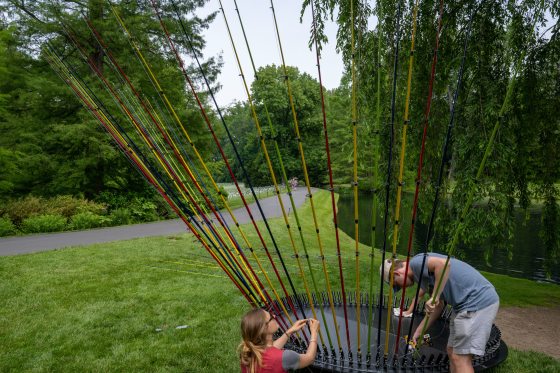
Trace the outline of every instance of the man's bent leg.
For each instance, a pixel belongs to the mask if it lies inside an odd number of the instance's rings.
[[[450,363],[453,367],[451,371],[453,373],[473,373],[474,371],[472,364],[472,355],[468,354],[469,355],[463,355],[452,353],[450,356]]]
[[[454,353],[452,347],[448,346],[447,349],[447,351],[449,359],[449,364],[450,372],[452,373],[456,371],[456,370],[453,359],[452,358]]]

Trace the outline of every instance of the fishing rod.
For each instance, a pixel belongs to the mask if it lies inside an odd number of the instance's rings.
[[[286,85],[293,119],[295,133],[303,171],[306,186],[308,193],[313,220],[321,259],[325,276],[328,300],[333,317],[332,318],[339,348],[339,352],[342,357],[342,347],[339,330],[331,287],[327,269],[325,264],[324,251],[314,205],[313,196],[310,185],[302,142],[303,143],[301,135],[299,131],[299,126],[289,77],[284,57],[280,35],[273,0],[270,1],[275,30],[278,42],[284,75],[284,81]],[[336,354],[334,350],[330,352],[336,360]]]
[[[182,219],[188,227],[230,278],[244,296],[250,303],[254,303],[254,300],[249,298],[248,294],[231,275],[229,271],[224,267],[222,263],[216,256],[182,212],[163,189],[159,183],[146,168],[134,152],[132,147],[123,141],[125,139],[115,132],[114,126],[107,123],[108,119],[100,108],[100,105],[88,96],[84,89],[76,87],[76,80],[72,81],[70,71],[66,75],[60,67],[66,65],[58,58],[53,49],[50,53],[52,58],[48,60],[55,71],[69,86],[84,105],[98,120],[109,133],[126,156],[156,189]],[[103,108],[104,104],[100,103]],[[54,60],[58,60],[58,64]]]
[[[334,191],[333,175],[331,162],[329,141],[327,123],[325,103],[322,80],[320,60],[320,50],[317,39],[317,29],[314,4],[311,0],[312,24],[313,36],[315,48],[321,101],[321,105],[323,124],[323,130],[325,138],[325,149],[327,157],[327,164],[329,179],[329,188],[331,199],[331,203],[333,214],[333,219],[337,251],[339,274],[341,285],[341,291],[345,324],[347,344],[348,353],[351,354],[351,346],[347,310],[346,292],[345,290],[340,242],[338,228],[338,220],[336,204],[336,199]]]
[[[282,177],[287,189],[287,193],[291,204],[299,235],[305,255],[304,254],[309,270],[313,286],[316,294],[319,294],[316,279],[312,267],[309,254],[307,249],[307,245],[303,233],[296,206],[292,194],[290,184],[288,180],[282,157],[276,137],[276,133],[268,111],[266,101],[263,101],[263,106],[273,142],[274,144],[276,156],[278,160],[282,174]],[[255,80],[259,79],[258,73],[255,66],[252,54],[236,0],[234,0],[235,7],[243,34],[248,53],[250,58]],[[326,324],[325,329],[331,350],[333,349],[332,341],[328,324]],[[323,350],[327,356],[328,354],[321,331],[319,331],[319,336],[321,340]],[[326,320],[323,303],[319,302],[318,305],[323,319]],[[314,303],[310,301],[310,307],[314,318],[317,318]],[[304,285],[306,285],[305,277],[304,279]],[[307,294],[311,299],[311,294]]]
[[[458,73],[456,88],[453,97],[451,109],[451,113],[447,131],[442,150],[442,157],[438,174],[438,178],[435,190],[436,190],[427,232],[425,242],[425,251],[423,256],[416,294],[414,299],[418,299],[420,290],[422,283],[422,278],[421,274],[423,273],[428,255],[428,247],[431,240],[433,228],[439,200],[439,194],[442,183],[443,173],[446,162],[446,157],[453,127],[454,127],[455,109],[462,82],[466,57],[474,16],[482,2],[472,11],[469,21],[465,38],[461,63]],[[412,341],[412,328],[415,317],[415,313],[413,312],[408,334]],[[428,324],[429,314],[425,315],[426,320],[423,325],[421,335],[425,335],[424,334]],[[419,348],[422,343],[421,339],[416,347]]]
[[[233,148],[247,182],[272,241],[295,298],[299,300],[298,296],[282,256],[279,250],[274,237],[271,231],[270,226],[262,209],[261,205],[252,185],[250,178],[246,170],[243,162],[236,147],[228,127],[224,119],[211,88],[205,73],[196,54],[190,37],[182,20],[174,1],[170,2],[177,16],[177,20],[180,24],[181,28],[196,61],[218,113],[218,114]],[[229,171],[243,201],[253,225],[262,244],[264,249],[282,288],[286,295],[288,303],[296,319],[299,318],[298,314],[288,293],[271,256],[267,246],[248,206],[227,159],[220,144],[211,126],[209,120],[207,122],[215,141],[224,159]],[[289,315],[286,311],[286,315],[289,319]],[[283,302],[279,303],[283,306]]]
[[[476,186],[479,183],[487,161],[493,147],[497,133],[502,122],[502,119],[509,105],[512,96],[516,78],[520,71],[521,67],[526,51],[522,50],[514,66],[512,74],[509,80],[504,99],[488,142],[482,159],[467,197],[467,201],[464,206],[459,218],[459,223],[456,227],[447,251],[447,257],[440,277],[436,288],[434,294],[438,294],[441,288],[443,278],[445,275],[451,258],[458,243],[460,234],[465,226],[465,219],[471,208],[473,203]],[[430,316],[426,314],[426,320],[421,333],[424,334]],[[533,26],[530,30],[534,30],[538,19],[538,13],[536,10]],[[541,7],[544,7],[544,1],[541,1]],[[433,305],[436,299],[432,299]],[[419,342],[421,346],[422,341]],[[479,7],[483,4],[481,3]]]
[[[284,182],[287,186],[288,190],[288,195],[293,208],[299,233],[316,293],[319,294],[314,275],[312,271],[306,244],[297,214],[297,210],[290,189],[278,144],[275,138],[275,132],[265,101],[263,104],[277,156],[282,173]],[[272,166],[263,134],[259,122],[250,92],[243,72],[235,45],[223,7],[221,8],[229,35],[233,48],[244,85],[255,124],[260,138],[260,142],[270,171],[275,188],[277,188],[276,178]],[[279,200],[294,252],[304,284],[305,290],[309,299],[311,296],[308,284],[299,258],[300,256],[294,242],[289,223],[283,204],[278,193]],[[252,60],[252,55],[245,32],[237,3],[234,1],[239,20],[242,28],[245,41],[251,60]],[[328,325],[324,328],[332,351],[333,346]],[[324,340],[321,331],[319,334],[324,351],[326,351]],[[312,313],[315,319],[317,317],[313,303],[310,303]],[[319,304],[321,315],[325,318],[324,310],[322,304]],[[252,61],[254,76],[258,80],[258,74]]]
[[[390,270],[390,286],[389,286],[387,311],[390,316],[393,306],[393,302],[394,266],[394,262],[397,257],[397,245],[399,232],[401,200],[403,181],[404,167],[406,150],[407,130],[410,122],[409,117],[410,98],[412,85],[412,72],[414,61],[415,42],[417,23],[418,6],[419,1],[415,0],[412,18],[412,30],[408,69],[406,97],[405,102],[405,107],[401,140],[399,171],[397,182],[397,190],[396,203],[394,215],[394,223],[392,245],[392,264]],[[391,317],[388,316],[386,321],[385,340],[385,357],[389,352],[389,332],[391,324]],[[398,347],[398,338],[396,344]]]
[[[398,65],[398,60],[400,33],[400,23],[402,12],[402,2],[398,1],[396,21],[395,44],[395,48],[393,70],[391,109],[390,134],[388,150],[388,156],[387,175],[385,187],[385,201],[384,224],[383,238],[382,263],[385,263],[385,258],[387,239],[387,227],[389,211],[389,199],[391,179],[393,143],[394,141],[394,126],[396,106],[397,69]],[[379,366],[381,362],[380,359],[381,335],[381,326],[383,298],[383,293],[384,265],[381,265],[381,275],[378,308],[378,323],[377,344],[376,365]],[[384,360],[386,360],[387,355],[387,351],[384,351]]]
[[[405,267],[405,273],[408,273],[414,231],[416,220],[419,190],[422,179],[423,160],[425,149],[425,145],[429,123],[429,118],[433,96],[433,84],[434,84],[439,47],[439,39],[442,30],[443,0],[440,0],[439,6],[438,23],[436,34],[435,46],[433,52],[431,71],[428,87],[428,93],[425,111],[424,112],[424,124],[417,170],[417,175],[415,183],[415,190],[412,209],[411,228],[410,226],[407,247],[407,255]],[[405,276],[403,285],[400,305],[399,320],[397,329],[395,349],[395,355],[397,355],[399,350],[399,344],[406,291],[407,276]],[[414,298],[415,305],[413,307],[413,313],[419,299]],[[410,340],[410,332],[406,338]]]
[[[381,23],[383,18],[381,13],[382,9],[382,0],[377,0],[378,17],[378,26],[377,71],[376,112],[375,130],[373,132],[374,142],[372,188],[372,192],[373,196],[372,201],[372,232],[370,256],[370,281],[368,311],[368,323],[366,365],[369,367],[371,363],[371,333],[373,321],[373,314],[374,292],[373,288],[374,280],[374,256],[376,244],[377,218],[377,193],[380,191],[377,185],[379,164],[380,133],[381,123],[381,77],[382,65],[381,61],[382,33]]]
[[[360,310],[360,264],[359,257],[360,253],[359,248],[359,220],[358,177],[358,159],[357,136],[358,123],[357,112],[357,102],[356,93],[357,89],[355,59],[355,27],[354,0],[350,0],[350,5],[351,21],[350,25],[351,29],[351,79],[352,83],[351,98],[352,131],[353,145],[353,179],[352,183],[354,204],[354,231],[355,253],[356,295],[356,317],[357,347],[357,358],[359,364],[361,361],[361,333]]]
[[[114,90],[94,63],[88,58],[77,40],[70,34],[69,34],[73,41],[81,52],[83,57],[103,83],[105,84],[106,89],[108,89],[135,126],[140,134],[154,153],[156,157],[164,169],[168,170],[176,185],[177,185],[178,176],[166,160],[160,157],[155,151],[153,141],[147,136],[146,131],[142,128],[140,123],[136,121],[130,112],[123,103]],[[145,105],[140,96],[124,72],[116,62],[104,44],[100,44],[104,47],[104,52],[109,56],[115,66],[121,71],[123,78],[129,82],[130,87],[137,97],[140,103],[145,107]],[[178,188],[185,199],[190,199],[208,224],[209,224],[208,220],[200,210],[197,204],[192,200],[192,196],[180,182]],[[155,118],[151,117],[155,125],[159,128],[163,135],[164,134]],[[261,287],[252,285],[260,292]]]

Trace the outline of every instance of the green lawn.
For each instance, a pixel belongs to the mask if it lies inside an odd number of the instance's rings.
[[[0,314],[0,371],[69,372],[83,371],[208,372],[234,372],[239,370],[235,351],[239,338],[239,319],[248,308],[246,301],[191,235],[140,239],[10,257],[0,257],[0,296],[3,301]],[[560,287],[491,274],[486,274],[496,285],[502,298],[502,305],[520,305],[521,301],[539,305],[560,304]],[[330,197],[326,191],[314,195],[321,231],[321,237],[332,286],[336,289],[339,283],[335,254],[336,248],[330,215]],[[507,361],[495,372],[545,372],[560,371],[560,361],[539,354],[513,351]],[[318,287],[322,290],[325,282],[318,257],[318,246],[308,202],[299,211]],[[281,218],[269,221],[298,290],[302,288],[303,279],[299,277],[291,246]],[[349,289],[355,289],[355,260],[353,239],[341,234],[346,282]],[[369,289],[369,247],[360,245],[360,289]],[[258,248],[256,235],[249,226],[244,226],[250,241]],[[257,250],[262,264],[269,273],[270,268],[261,249]],[[294,230],[294,239],[301,252],[299,237]],[[378,268],[379,254],[374,257]]]

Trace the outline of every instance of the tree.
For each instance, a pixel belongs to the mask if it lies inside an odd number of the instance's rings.
[[[120,89],[124,89],[120,78],[111,67],[103,47],[97,41],[82,15],[83,13],[108,45],[110,50],[138,90],[148,99],[157,101],[158,93],[151,84],[113,13],[113,9],[106,1],[92,0],[85,2],[66,1],[62,2],[42,1],[28,2],[13,0],[5,0],[0,2],[3,14],[8,14],[7,23],[14,26],[2,30],[0,69],[0,98],[6,105],[0,114],[2,161],[19,171],[3,177],[10,180],[0,182],[14,196],[32,193],[43,195],[66,194],[84,195],[92,198],[102,191],[114,191],[119,193],[148,191],[141,175],[130,171],[130,166],[125,158],[118,154],[106,133],[78,102],[44,61],[44,49],[47,45],[69,64],[98,97],[106,103],[108,111],[118,116],[118,110],[80,55],[80,49],[93,65]],[[185,90],[177,63],[167,51],[162,31],[149,3],[122,2],[113,8],[122,18],[152,67],[182,121],[189,124],[190,135],[200,149],[208,149],[210,139],[194,100]],[[183,40],[184,36],[178,23],[172,20],[177,17],[176,11],[184,17],[195,51],[182,47],[181,52],[200,55],[205,43],[200,33],[214,19],[214,13],[204,19],[194,15],[194,11],[205,4],[207,0],[197,0],[174,4],[168,1],[158,2],[173,37]],[[214,84],[221,64],[211,57],[203,65],[210,83]],[[201,78],[197,69],[187,66],[195,85]]]

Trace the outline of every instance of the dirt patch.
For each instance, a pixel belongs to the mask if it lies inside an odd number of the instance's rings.
[[[526,308],[516,307],[508,307],[500,308],[495,323],[502,332],[502,338],[508,346],[519,350],[543,352],[560,360],[560,345],[556,342],[560,333],[560,307],[530,307]]]

